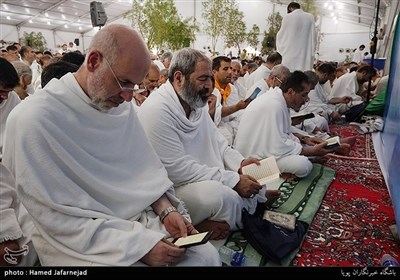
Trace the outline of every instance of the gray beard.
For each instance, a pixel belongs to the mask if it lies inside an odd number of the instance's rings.
[[[190,85],[184,85],[184,87],[181,93],[179,93],[180,97],[188,104],[190,108],[194,110],[200,108],[204,107],[207,103],[207,100],[203,101],[200,93],[195,91],[194,87],[189,84]]]

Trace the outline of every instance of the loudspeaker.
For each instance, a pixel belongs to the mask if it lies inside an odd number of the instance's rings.
[[[104,9],[101,2],[98,2],[94,1],[90,3],[90,10],[92,25],[93,27],[100,26],[104,26],[108,18]]]
[[[78,46],[79,46],[79,38],[75,38],[74,41],[75,45]]]

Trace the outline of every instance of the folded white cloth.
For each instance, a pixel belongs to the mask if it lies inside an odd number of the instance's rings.
[[[360,134],[372,133],[373,132],[382,131],[384,122],[382,118],[380,117],[375,118],[377,119],[372,119],[368,120],[364,123],[350,122],[349,125],[355,126],[357,130]]]

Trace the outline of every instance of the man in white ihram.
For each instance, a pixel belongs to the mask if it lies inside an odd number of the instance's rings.
[[[309,83],[307,76],[302,71],[295,71],[288,76],[286,82],[279,87],[272,88],[266,93],[257,98],[251,102],[244,112],[242,118],[235,143],[235,148],[245,156],[250,156],[261,159],[273,156],[276,158],[279,169],[281,173],[288,173],[300,178],[307,176],[312,170],[313,166],[307,156],[323,156],[329,152],[325,147],[327,143],[325,142],[318,144],[304,142],[306,139],[301,140],[293,135],[289,110],[290,108],[298,112],[308,99]],[[302,144],[313,144],[303,146]]]
[[[284,17],[276,39],[277,50],[282,56],[282,64],[288,67],[291,71],[298,70],[306,71],[307,70],[311,70],[313,66],[316,44],[315,20],[313,15],[305,12],[301,9],[299,4],[295,2],[292,2],[288,5],[287,10],[288,14]]]
[[[253,158],[246,159],[238,152],[230,147],[226,139],[219,133],[208,112],[207,100],[212,90],[212,76],[211,61],[206,55],[199,51],[187,48],[177,51],[174,55],[169,71],[169,81],[163,85],[153,94],[148,98],[138,111],[138,115],[153,146],[167,170],[169,178],[174,182],[176,195],[184,201],[193,220],[193,224],[200,232],[212,230],[213,234],[212,239],[225,239],[231,230],[242,228],[242,208],[253,214],[258,202],[266,202],[267,197],[272,199],[279,195],[279,191],[267,191],[253,178],[248,175],[241,174],[242,167],[253,162],[259,162]]]
[[[120,266],[142,265],[157,266],[175,265],[212,266],[221,264],[217,250],[209,243],[187,249],[178,247],[165,239],[171,236],[178,237],[196,233],[182,204],[174,195],[172,182],[168,179],[166,171],[150,144],[137,117],[135,106],[132,101],[133,86],[141,82],[150,68],[150,58],[146,45],[137,32],[124,25],[114,24],[101,29],[93,38],[84,63],[76,73],[69,73],[59,80],[53,79],[45,87],[12,111],[7,122],[3,161],[15,177],[18,196],[30,214],[36,227],[33,240],[42,265],[73,266],[101,265]]]

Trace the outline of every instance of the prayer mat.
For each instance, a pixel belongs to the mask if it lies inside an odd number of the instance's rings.
[[[296,182],[283,182],[279,188],[282,191],[280,199],[271,206],[275,211],[285,213],[293,213],[298,219],[308,223],[312,221],[314,216],[318,209],[325,194],[335,175],[335,171],[333,169],[317,164],[313,164],[313,169],[310,175]],[[244,253],[247,258],[247,266],[275,266],[280,265],[269,261],[263,257],[249,244],[240,231],[234,231],[227,239],[224,245],[236,251]],[[288,266],[295,256],[299,248],[291,253],[281,261],[281,265]]]

